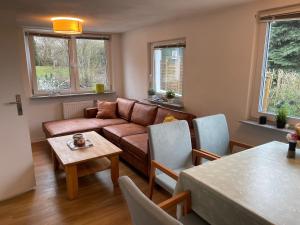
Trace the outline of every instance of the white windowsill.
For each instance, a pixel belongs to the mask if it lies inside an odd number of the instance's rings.
[[[170,107],[181,110],[185,107],[184,106],[182,103],[172,103],[160,101],[155,100],[147,98],[148,99],[144,99],[147,101],[154,104],[158,104],[163,106]]]
[[[240,122],[247,125],[257,126],[255,127],[261,127],[266,129],[270,129],[276,131],[284,133],[286,133],[286,134],[295,131],[291,129],[287,129],[285,128],[281,129],[277,128],[275,124],[272,124],[272,123],[268,121],[267,124],[260,124],[256,121],[250,120],[244,120],[240,121]]]
[[[34,95],[29,98],[31,99],[41,99],[58,98],[72,97],[87,96],[99,96],[107,94],[115,94],[115,92],[113,91],[106,91],[108,92],[98,93],[75,93],[69,94],[71,93],[65,94],[67,93],[61,94],[45,95]]]

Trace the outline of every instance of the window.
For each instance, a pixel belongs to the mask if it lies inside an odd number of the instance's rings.
[[[65,90],[69,90],[71,87],[70,79],[69,62],[69,57],[68,40],[61,38],[45,37],[33,36],[34,55],[35,67],[35,74],[37,85],[37,91],[44,91]]]
[[[29,65],[31,73],[31,79],[33,95],[37,95],[61,93],[77,93],[93,91],[96,83],[103,83],[106,90],[110,90],[110,79],[108,71],[108,59],[107,55],[108,49],[108,38],[104,37],[90,36],[81,36],[77,37],[73,36],[63,36],[29,33],[27,36],[29,57]]]
[[[272,114],[276,113],[277,109],[284,106],[288,111],[290,117],[300,118],[300,20],[292,20],[275,20],[267,22],[267,31],[264,55],[264,60],[262,74],[261,91],[259,103],[259,112]]]
[[[107,63],[105,45],[105,41],[103,40],[78,39],[76,40],[77,52],[77,60],[79,79],[80,89],[90,89],[94,87],[96,83],[101,83],[108,84],[109,82],[107,75]]]
[[[152,70],[153,77],[152,84],[153,89],[158,93],[164,93],[169,90],[173,90],[178,97],[182,96],[183,76],[183,64],[184,56],[185,42],[181,40],[178,41],[153,43],[151,46]]]

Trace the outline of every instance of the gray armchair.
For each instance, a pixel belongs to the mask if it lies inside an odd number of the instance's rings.
[[[199,149],[208,151],[217,155],[221,157],[232,153],[234,146],[238,146],[246,149],[253,147],[249,145],[230,140],[229,135],[228,127],[225,115],[221,114],[197,118],[193,120],[193,123],[195,131],[196,141],[196,148]]]
[[[173,194],[178,178],[178,174],[183,170],[192,167],[193,165],[192,159],[203,158],[210,160],[214,160],[220,158],[213,154],[200,150],[192,150],[191,138],[188,123],[182,120],[154,125],[148,127],[149,139],[150,146],[151,166],[149,185],[150,185],[150,200],[152,197],[155,182],[171,194]]]
[[[119,185],[121,189],[123,195],[127,203],[130,213],[133,225],[205,225],[209,224],[196,214],[191,211],[190,206],[190,192],[183,192],[157,205],[147,198],[137,187],[128,176],[124,176],[119,178]],[[179,221],[174,218],[165,212],[164,210],[183,202],[184,204],[184,215]]]

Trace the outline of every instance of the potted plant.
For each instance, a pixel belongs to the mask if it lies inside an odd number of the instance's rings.
[[[285,128],[286,122],[287,124],[287,119],[288,113],[285,107],[281,107],[279,108],[278,108],[276,116],[276,124],[277,128],[281,128],[279,129]]]
[[[169,91],[166,91],[166,95],[165,96],[171,104],[172,102],[173,104],[174,99],[176,95],[175,96],[175,91],[171,90],[167,90]]]

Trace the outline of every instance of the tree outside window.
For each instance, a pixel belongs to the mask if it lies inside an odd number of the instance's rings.
[[[288,111],[290,116],[300,118],[300,20],[291,20],[289,21],[277,21],[269,23],[269,29],[267,46],[266,51],[266,58],[263,77],[264,81],[263,97],[261,99],[261,111],[268,113],[276,113],[277,109],[284,106]]]

